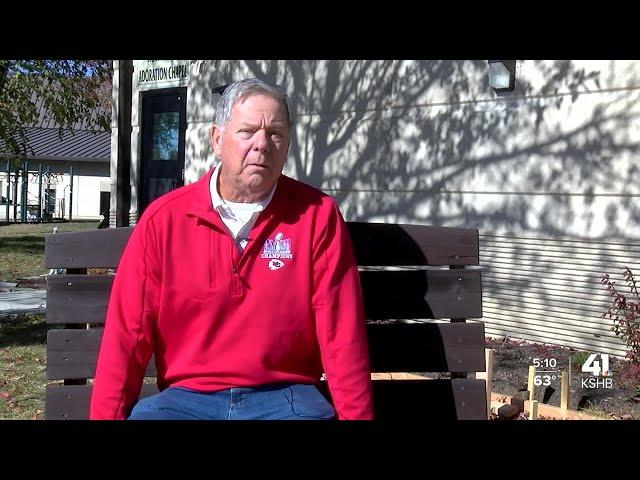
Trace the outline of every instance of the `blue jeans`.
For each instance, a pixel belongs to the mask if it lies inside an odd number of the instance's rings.
[[[134,407],[128,420],[327,420],[335,418],[335,410],[314,385],[298,384],[273,384],[254,388],[238,387],[216,392],[200,392],[182,387],[170,387],[155,395],[141,399]]]

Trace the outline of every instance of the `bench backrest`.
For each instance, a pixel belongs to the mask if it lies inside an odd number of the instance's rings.
[[[372,372],[441,373],[434,379],[394,380],[402,375],[377,375],[385,378],[373,381],[376,417],[383,419],[408,418],[428,418],[487,419],[485,380],[475,379],[475,372],[485,371],[484,340],[484,323],[466,319],[483,317],[480,269],[466,268],[479,265],[478,231],[474,229],[350,222],[349,227],[360,271],[365,307]],[[64,381],[46,387],[45,419],[87,419],[91,386],[89,380],[93,378],[114,273],[87,274],[87,268],[115,269],[133,227],[122,228],[47,235],[45,242],[45,267],[66,270],[66,274],[48,276],[46,322],[60,328],[50,329],[47,336],[47,379]],[[154,384],[144,384],[141,397],[158,392]],[[152,358],[145,375],[155,377],[155,362]]]

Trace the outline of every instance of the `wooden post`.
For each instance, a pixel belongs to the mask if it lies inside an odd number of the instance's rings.
[[[564,420],[567,416],[568,407],[569,391],[569,375],[567,371],[563,369],[561,376],[561,413]]]
[[[486,370],[483,372],[476,372],[476,379],[484,379],[486,383],[487,405],[487,417],[489,420],[491,413],[491,404],[492,382],[492,378],[494,358],[494,350],[490,349],[485,349],[485,358]]]
[[[536,420],[538,415],[538,406],[539,402],[536,400],[532,400],[534,401],[530,401],[529,405],[530,407],[529,416],[529,420]]]
[[[529,366],[528,384],[529,402],[532,402],[534,399],[534,391],[535,387],[534,383],[535,371],[536,371],[535,366]]]

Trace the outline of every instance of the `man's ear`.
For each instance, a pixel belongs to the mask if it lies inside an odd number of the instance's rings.
[[[215,124],[213,124],[211,130],[210,139],[213,150],[215,155],[220,158],[222,138],[222,130]]]

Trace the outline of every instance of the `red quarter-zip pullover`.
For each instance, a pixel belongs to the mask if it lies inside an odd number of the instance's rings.
[[[359,278],[348,230],[333,199],[313,188],[281,174],[273,199],[256,221],[244,252],[239,249],[211,204],[209,188],[211,171],[200,180],[160,197],[147,208],[131,235],[117,270],[107,311],[105,328],[97,365],[90,410],[91,419],[126,419],[138,398],[143,377],[151,354],[155,352],[158,387],[181,386],[201,391],[211,391],[281,382],[317,384],[324,370],[339,419],[372,419],[373,413],[369,360]]]

